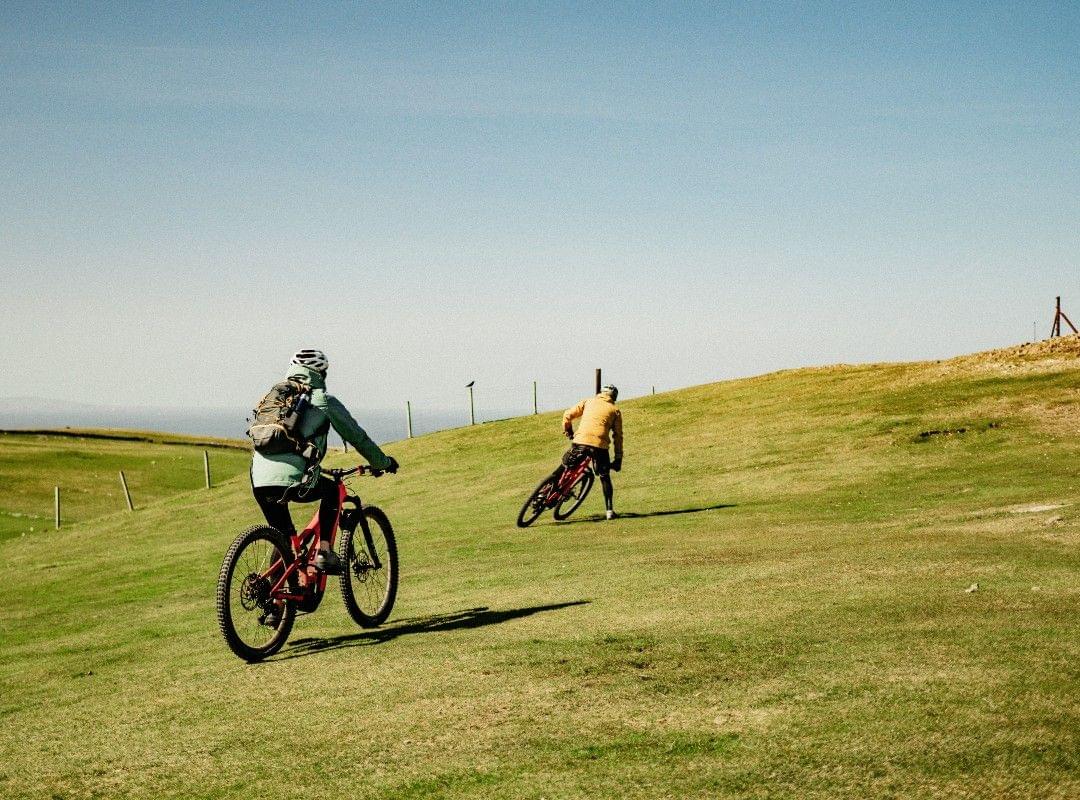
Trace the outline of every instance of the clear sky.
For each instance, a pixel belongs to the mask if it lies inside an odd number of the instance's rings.
[[[167,4],[23,4],[0,4],[0,353],[10,394],[85,401],[249,407],[298,347],[322,347],[333,360],[331,384],[350,406],[457,405],[474,378],[482,405],[526,408],[536,378],[544,407],[558,406],[588,388],[595,365],[630,394],[809,364],[936,357],[1022,341],[1047,334],[1056,293],[1080,322],[1080,3],[647,4]]]

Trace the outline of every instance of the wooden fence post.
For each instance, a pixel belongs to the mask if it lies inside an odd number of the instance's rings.
[[[407,423],[407,433],[409,439],[413,438],[413,428],[411,410],[411,401],[406,401]]]
[[[128,511],[133,511],[134,509],[130,493],[123,470],[120,470],[119,474],[121,485],[124,493]]]
[[[470,425],[475,425],[475,416],[474,393],[473,385],[471,382],[467,387],[469,390],[470,414]]]
[[[61,511],[60,488],[59,486],[54,486],[54,517],[55,529],[59,530],[61,526]]]
[[[208,454],[208,450],[204,450],[203,454],[205,485],[206,489],[210,490],[212,486],[211,479],[211,474]]]
[[[533,380],[533,410],[534,415],[538,414],[537,386],[537,381]]]
[[[602,386],[601,369],[596,367],[595,374],[595,393],[599,394]]]

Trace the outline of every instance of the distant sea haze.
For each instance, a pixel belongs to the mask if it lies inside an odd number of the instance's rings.
[[[0,410],[0,429],[85,427],[136,429],[240,439],[246,438],[248,412],[244,410],[212,409],[185,410],[152,408],[125,408],[82,406],[61,407],[46,401],[37,404],[21,399],[17,401],[1,401],[5,407]],[[366,412],[353,409],[353,414],[372,439],[381,444],[406,438],[407,428],[404,411],[375,410]],[[424,412],[413,410],[413,433],[418,435],[469,424],[467,412]],[[336,434],[331,434],[331,444],[340,444]],[[484,418],[497,419],[500,415],[491,415]]]

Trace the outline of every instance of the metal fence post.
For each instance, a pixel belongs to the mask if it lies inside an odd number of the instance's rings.
[[[210,466],[209,462],[208,451],[204,449],[203,454],[203,459],[205,483],[205,488],[209,490],[212,487]]]
[[[407,432],[408,438],[413,438],[413,428],[411,410],[411,402],[407,400],[406,404],[407,418]]]
[[[55,529],[59,530],[61,526],[61,511],[60,488],[59,486],[54,486],[54,519]]]

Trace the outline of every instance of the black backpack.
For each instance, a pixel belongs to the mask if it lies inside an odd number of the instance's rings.
[[[300,423],[305,411],[311,404],[311,388],[297,381],[287,380],[274,385],[255,407],[247,435],[252,439],[254,450],[265,455],[293,453],[311,457],[314,447],[299,433]]]

